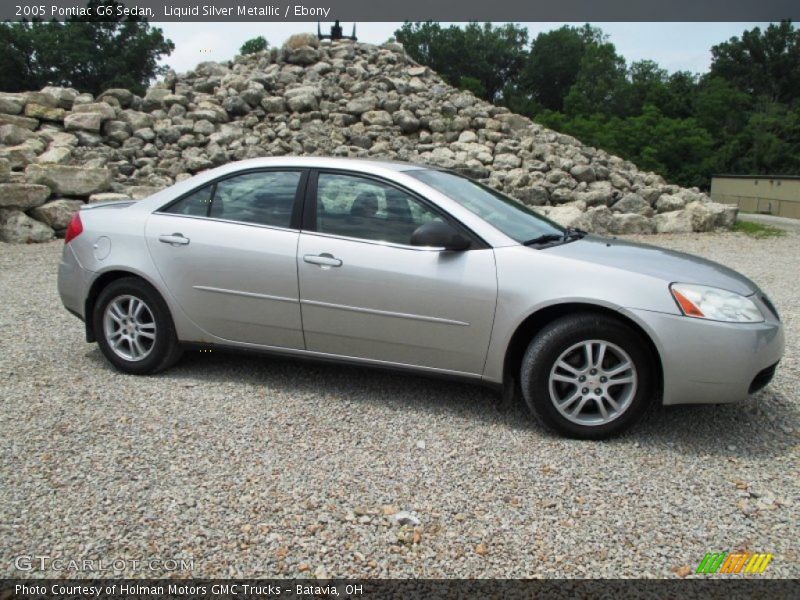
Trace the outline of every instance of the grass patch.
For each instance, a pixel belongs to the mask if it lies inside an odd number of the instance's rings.
[[[786,234],[785,230],[756,222],[737,220],[732,229],[735,232],[740,232],[755,238],[761,239],[773,237],[780,237]]]

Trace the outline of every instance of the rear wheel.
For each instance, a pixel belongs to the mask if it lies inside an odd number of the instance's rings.
[[[119,370],[133,374],[151,374],[169,367],[180,358],[181,350],[167,306],[156,290],[142,279],[127,277],[112,282],[100,293],[94,308],[93,319],[94,331],[98,332],[98,344],[105,357]]]
[[[618,434],[632,426],[644,413],[654,394],[654,366],[650,350],[640,334],[624,322],[598,314],[584,313],[559,319],[544,328],[530,344],[523,359],[521,374],[521,386],[525,400],[532,414],[544,425],[566,436],[588,439],[600,439]]]

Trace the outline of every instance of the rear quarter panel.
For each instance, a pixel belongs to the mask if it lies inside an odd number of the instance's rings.
[[[193,323],[183,312],[164,284],[148,250],[144,236],[145,224],[150,215],[150,210],[143,210],[143,206],[131,205],[126,207],[107,206],[82,210],[80,214],[84,232],[69,244],[82,268],[90,272],[88,289],[98,278],[107,273],[117,271],[127,272],[140,277],[152,285],[161,295],[168,305],[180,340],[200,339],[201,336]],[[110,250],[106,256],[98,255],[95,247],[105,236],[110,243]]]

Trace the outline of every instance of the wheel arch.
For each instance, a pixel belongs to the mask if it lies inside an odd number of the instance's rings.
[[[159,294],[166,304],[167,308],[171,312],[169,304],[164,297],[164,295],[159,289],[157,285],[147,277],[136,271],[118,268],[114,268],[103,272],[96,277],[92,283],[87,294],[84,306],[84,320],[86,332],[86,341],[91,343],[97,341],[93,323],[93,313],[96,302],[103,289],[113,282],[120,279],[131,277],[139,279],[147,283]],[[171,313],[169,317],[175,319]]]
[[[557,319],[571,314],[591,312],[603,315],[628,325],[640,335],[649,348],[655,371],[657,390],[659,396],[663,391],[663,366],[660,353],[651,336],[645,328],[627,315],[610,307],[584,302],[568,302],[543,307],[527,316],[517,327],[511,337],[506,349],[503,366],[503,376],[504,386],[512,382],[518,385],[522,360],[526,350],[531,341],[545,326]]]

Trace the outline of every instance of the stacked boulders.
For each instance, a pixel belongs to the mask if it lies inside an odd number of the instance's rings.
[[[63,233],[73,212],[86,202],[143,198],[195,173],[236,160],[265,156],[296,155],[326,155],[403,160],[458,170],[508,194],[559,223],[601,233],[689,232],[731,228],[736,216],[735,208],[710,202],[703,192],[667,184],[658,174],[639,171],[632,163],[581,143],[444,83],[437,74],[411,60],[397,42],[380,46],[346,41],[322,44],[312,35],[292,36],[282,48],[237,58],[230,63],[200,63],[193,71],[180,75],[171,72],[141,97],[123,89],[109,89],[96,97],[67,88],[49,87],[37,92],[0,93],[0,240],[11,242],[45,241]]]

